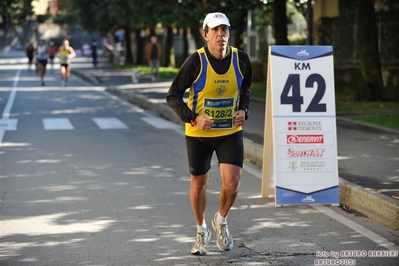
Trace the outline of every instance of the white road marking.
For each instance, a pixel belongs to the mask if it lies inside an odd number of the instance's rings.
[[[17,130],[17,124],[18,120],[16,119],[5,118],[1,118],[0,121],[0,130],[9,131],[13,131]]]
[[[66,118],[46,118],[42,119],[42,122],[45,130],[73,130],[74,128],[70,121]]]
[[[129,127],[120,120],[117,118],[93,118],[93,120],[97,125],[99,128],[104,129],[129,129]]]
[[[321,212],[327,215],[357,232],[381,246],[386,248],[389,250],[395,250],[399,251],[399,247],[394,244],[386,239],[371,231],[359,224],[358,224],[351,220],[337,213],[331,209],[327,208],[326,206],[318,205],[311,205],[312,207]]]
[[[16,74],[10,94],[7,103],[3,112],[1,121],[0,122],[0,149],[2,144],[4,136],[6,130],[16,130],[17,124],[17,119],[9,119],[11,109],[13,105],[15,98],[20,75],[21,69],[19,69]]]
[[[140,119],[144,120],[143,121],[158,129],[173,129],[180,128],[180,126],[165,119],[158,117],[144,117]]]
[[[14,79],[13,86],[8,99],[7,103],[3,112],[2,118],[9,118],[11,109],[15,99],[17,88],[18,83],[21,70],[22,69],[19,69]]]

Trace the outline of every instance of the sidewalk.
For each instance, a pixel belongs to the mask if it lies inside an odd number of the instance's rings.
[[[392,197],[399,194],[399,131],[392,130],[346,119],[337,114],[337,135],[340,185],[340,202],[344,208],[357,211],[368,217],[396,230],[399,230],[399,200]],[[166,103],[165,99],[171,80],[160,80],[152,83],[150,77],[142,76],[138,84],[133,84],[130,71],[108,67],[104,62],[99,68],[83,67],[75,63],[72,72],[94,85],[106,87],[106,91],[125,98],[134,103],[152,111],[165,118],[176,123],[183,124]],[[245,142],[244,142],[246,159],[261,167],[263,162],[263,139],[265,107],[264,101],[254,99],[251,103],[251,117],[246,123],[244,129]]]

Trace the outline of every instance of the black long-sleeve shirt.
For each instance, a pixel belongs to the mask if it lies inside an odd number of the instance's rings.
[[[194,120],[198,114],[192,111],[183,100],[184,93],[193,83],[200,73],[201,66],[199,54],[196,51],[185,60],[170,87],[166,99],[168,104],[180,118],[184,122],[189,123]],[[249,106],[251,98],[252,68],[248,55],[244,51],[238,50],[239,66],[244,77],[242,83],[240,90],[240,99],[238,109],[243,110],[249,109]],[[206,45],[205,49],[208,60],[216,73],[221,74],[225,74],[229,69],[231,62],[231,48],[229,47],[226,56],[222,59],[218,59],[212,56],[209,51]]]

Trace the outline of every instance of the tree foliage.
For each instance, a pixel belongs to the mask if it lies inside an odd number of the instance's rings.
[[[3,20],[0,24],[0,28],[4,28],[5,29],[14,25],[22,25],[25,21],[27,16],[31,16],[33,14],[32,5],[32,0],[2,0],[0,3],[0,14]]]
[[[79,16],[79,20],[83,27],[89,30],[94,30],[107,31],[128,26],[132,28],[141,28],[139,29],[153,28],[160,24],[165,27],[180,28],[195,28],[200,29],[202,21],[206,14],[210,12],[218,11],[226,13],[229,17],[233,28],[238,30],[245,25],[247,11],[254,8],[258,5],[264,5],[258,0],[239,1],[235,0],[213,1],[183,0],[72,0],[73,4],[73,9],[78,11]],[[241,41],[242,37],[239,33]]]

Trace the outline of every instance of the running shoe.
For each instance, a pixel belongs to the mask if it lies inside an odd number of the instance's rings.
[[[45,82],[43,81],[41,81],[41,85],[44,86],[45,86]]]
[[[216,221],[217,214],[218,213],[216,213],[212,220],[212,226],[216,233],[216,243],[218,248],[223,251],[227,251],[233,248],[234,244],[233,238],[231,236],[228,227],[227,223],[223,223],[217,224],[217,219]]]
[[[208,251],[208,244],[211,237],[211,232],[208,228],[207,231],[208,232],[197,232],[196,241],[191,251],[192,254],[197,255],[206,255]]]

